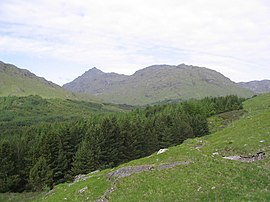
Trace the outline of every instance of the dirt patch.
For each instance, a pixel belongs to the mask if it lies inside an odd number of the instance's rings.
[[[225,159],[234,160],[244,162],[249,162],[247,163],[253,162],[264,159],[265,157],[265,153],[263,152],[258,152],[257,154],[250,156],[234,156],[222,157]]]
[[[97,200],[96,202],[107,202],[108,200],[108,195],[113,192],[116,188],[116,185],[119,179],[130,176],[133,174],[142,172],[156,170],[160,170],[172,168],[178,165],[187,165],[191,163],[187,161],[183,161],[185,162],[175,162],[168,164],[164,164],[156,166],[152,165],[133,166],[129,166],[121,168],[108,174],[108,180],[111,181],[112,181],[112,186],[108,189],[105,192],[102,196],[102,197]]]

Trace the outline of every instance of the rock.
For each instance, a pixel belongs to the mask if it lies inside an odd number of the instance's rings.
[[[83,180],[86,175],[78,174],[80,175],[75,176],[73,181],[74,183],[82,180],[82,178]]]
[[[157,154],[161,154],[166,152],[167,151],[169,150],[167,149],[160,149],[157,153]]]
[[[74,183],[81,181],[84,181],[91,177],[92,176],[80,174],[76,176],[75,175],[73,182]],[[99,171],[95,171],[93,172],[97,172]],[[91,174],[93,174],[92,172]]]
[[[264,159],[265,157],[265,153],[263,152],[258,152],[257,154],[249,156],[233,156],[223,157],[224,159],[235,160],[243,162],[253,162]]]
[[[83,194],[88,188],[87,186],[83,188],[78,191],[79,194]]]
[[[226,156],[228,157],[223,157],[224,159],[235,160],[240,160],[242,158],[239,156]]]
[[[89,174],[94,174],[100,172],[100,170],[96,170],[94,171],[93,171]]]

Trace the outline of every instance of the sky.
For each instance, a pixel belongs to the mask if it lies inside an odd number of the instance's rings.
[[[156,64],[162,64],[177,65],[183,63],[190,65],[201,66],[216,70],[236,82],[243,81],[270,79],[270,0],[264,0],[117,0],[0,0],[0,60],[29,70],[39,76],[43,77],[60,85],[71,81],[92,67],[96,67],[105,72],[113,72],[130,75],[139,69]]]

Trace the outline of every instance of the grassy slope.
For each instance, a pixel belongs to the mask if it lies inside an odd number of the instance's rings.
[[[117,188],[110,196],[110,201],[218,201],[270,201],[270,160],[269,156],[270,150],[270,94],[256,97],[245,102],[244,108],[247,112],[243,117],[232,123],[226,128],[215,133],[205,137],[187,140],[184,144],[169,148],[168,152],[158,155],[154,154],[149,157],[136,160],[120,166],[114,169],[130,165],[163,164],[178,161],[191,161],[192,163],[188,165],[182,165],[169,169],[160,171],[156,170],[135,174],[129,177],[120,179],[117,184]],[[47,196],[41,196],[35,201],[95,201],[106,189],[110,187],[110,183],[106,179],[106,174],[112,170],[104,170],[104,171],[91,175],[92,177],[86,181],[78,182],[70,186],[63,184],[56,186],[54,190]],[[223,159],[222,155],[226,156],[233,155],[248,155],[257,153],[259,151],[266,151],[266,159],[251,163],[245,163]],[[88,188],[83,194],[79,194],[78,191],[87,186]],[[202,144],[200,150],[194,147]],[[219,155],[212,155],[213,152],[218,152]]]
[[[42,122],[52,122],[71,119],[76,117],[83,118],[88,118],[94,114],[99,114],[111,112],[118,112],[128,110],[124,106],[120,106],[111,104],[104,104],[92,102],[70,100],[56,99],[44,99],[38,96],[28,96],[26,97],[0,97],[0,133],[6,130],[11,131],[15,129],[18,129],[18,125],[22,126],[27,125],[31,125]]]
[[[55,84],[33,74],[27,70],[18,68],[15,66],[10,64],[6,64],[0,61],[0,97],[7,96],[18,96],[39,95],[45,98],[59,98],[64,99],[83,100],[99,102],[101,100],[93,96],[81,94],[75,94],[68,91]]]

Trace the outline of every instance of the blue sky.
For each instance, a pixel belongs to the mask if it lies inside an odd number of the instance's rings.
[[[92,67],[96,67],[106,72],[114,72],[126,74],[132,74],[137,70],[153,64],[168,64],[175,65],[183,63],[207,67],[218,71],[235,81],[242,81],[270,79],[270,3],[266,0],[145,0],[106,0],[100,1],[86,0],[0,0],[0,60],[14,64],[19,67],[28,69],[34,73],[56,83],[61,85],[74,79]]]

